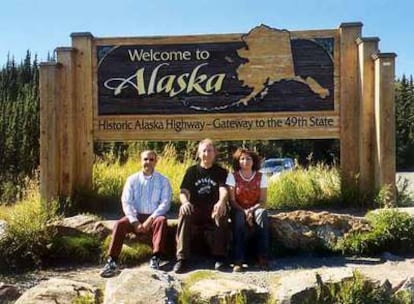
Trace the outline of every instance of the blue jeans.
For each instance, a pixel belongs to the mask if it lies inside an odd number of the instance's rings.
[[[254,211],[254,226],[249,228],[244,212],[237,209],[233,209],[232,216],[233,238],[234,245],[233,252],[236,263],[244,262],[246,258],[247,244],[248,238],[251,236],[255,237],[255,245],[256,243],[255,254],[261,258],[267,258],[269,243],[269,223],[267,209],[259,208]]]

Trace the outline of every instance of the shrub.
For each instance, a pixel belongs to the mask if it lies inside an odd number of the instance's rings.
[[[46,225],[47,221],[55,217],[55,205],[51,204],[47,206],[41,203],[38,190],[29,193],[25,199],[8,208],[8,212],[2,215],[3,219],[7,221],[7,228],[5,236],[0,241],[0,267],[4,269],[31,268],[40,266],[42,262],[42,258],[47,254],[47,246],[50,242],[52,237],[52,233],[46,229]]]
[[[338,304],[350,304],[354,303],[373,304],[411,304],[411,297],[409,293],[401,292],[394,294],[389,290],[383,286],[379,286],[373,282],[364,278],[358,271],[354,271],[352,279],[346,280],[338,284],[325,284],[319,278],[318,283],[317,297],[316,301],[312,301],[312,304],[329,304],[333,303]]]
[[[372,230],[368,232],[356,233],[348,235],[339,243],[339,247],[345,254],[368,255],[372,255],[387,251],[400,254],[413,252],[414,248],[414,218],[404,212],[400,212],[393,209],[390,209],[377,212],[372,212],[367,215],[367,218],[370,223]]]
[[[62,259],[69,260],[75,262],[98,262],[100,258],[101,254],[101,244],[97,238],[85,234],[80,236],[57,236],[53,238],[49,253],[53,257],[58,259]]]

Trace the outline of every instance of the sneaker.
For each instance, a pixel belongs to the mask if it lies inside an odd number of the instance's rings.
[[[111,277],[115,275],[117,271],[117,265],[115,261],[111,258],[108,258],[107,262],[104,267],[100,274],[101,277],[107,278]]]
[[[153,269],[158,270],[160,265],[160,258],[156,256],[152,256],[152,258],[151,258],[149,263],[149,267]]]
[[[182,259],[178,259],[173,268],[173,271],[178,274],[181,273],[185,273],[187,269],[186,261]]]

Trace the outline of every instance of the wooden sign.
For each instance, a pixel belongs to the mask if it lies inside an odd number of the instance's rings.
[[[395,185],[394,105],[393,85],[395,53],[379,53],[378,38],[361,36],[362,23],[342,23],[338,29],[295,31],[280,30],[261,25],[244,34],[181,36],[105,38],[93,36],[89,33],[72,33],[72,47],[57,48],[57,63],[43,63],[40,68],[40,87],[41,153],[40,157],[42,197],[49,200],[59,196],[72,195],[76,189],[90,189],[92,180],[93,141],[164,140],[199,140],[207,137],[222,140],[260,139],[338,138],[340,142],[340,160],[344,183],[354,183],[357,176],[362,194],[386,185]]]
[[[282,137],[306,138],[310,137],[338,137],[338,116],[335,112],[335,64],[336,32],[314,32],[296,36],[288,31],[275,29],[262,25],[243,35],[222,35],[219,42],[208,36],[181,37],[165,40],[157,38],[142,39],[136,43],[119,40],[117,44],[104,44],[98,40],[96,48],[97,59],[97,117],[94,124],[95,133],[98,139],[157,139],[213,137],[223,139],[234,138],[235,131],[239,131],[237,138],[248,138],[259,129],[272,138],[283,131]]]

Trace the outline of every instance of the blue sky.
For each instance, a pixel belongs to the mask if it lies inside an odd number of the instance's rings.
[[[6,0],[1,3],[0,32],[0,65],[5,64],[8,52],[19,61],[24,57],[27,49],[37,54],[42,61],[46,58],[48,51],[52,52],[57,46],[70,46],[70,33],[87,31],[96,36],[132,36],[175,35],[217,33],[243,33],[262,23],[277,28],[292,30],[337,28],[341,23],[359,21],[363,23],[363,37],[376,36],[380,38],[380,51],[397,53],[396,70],[397,76],[414,74],[414,58],[412,50],[414,43],[414,1],[410,0],[289,0],[282,1],[274,0],[229,1],[223,0],[198,0],[186,1],[148,0],[144,1],[136,0],[101,1],[89,0],[54,1],[48,0]]]

